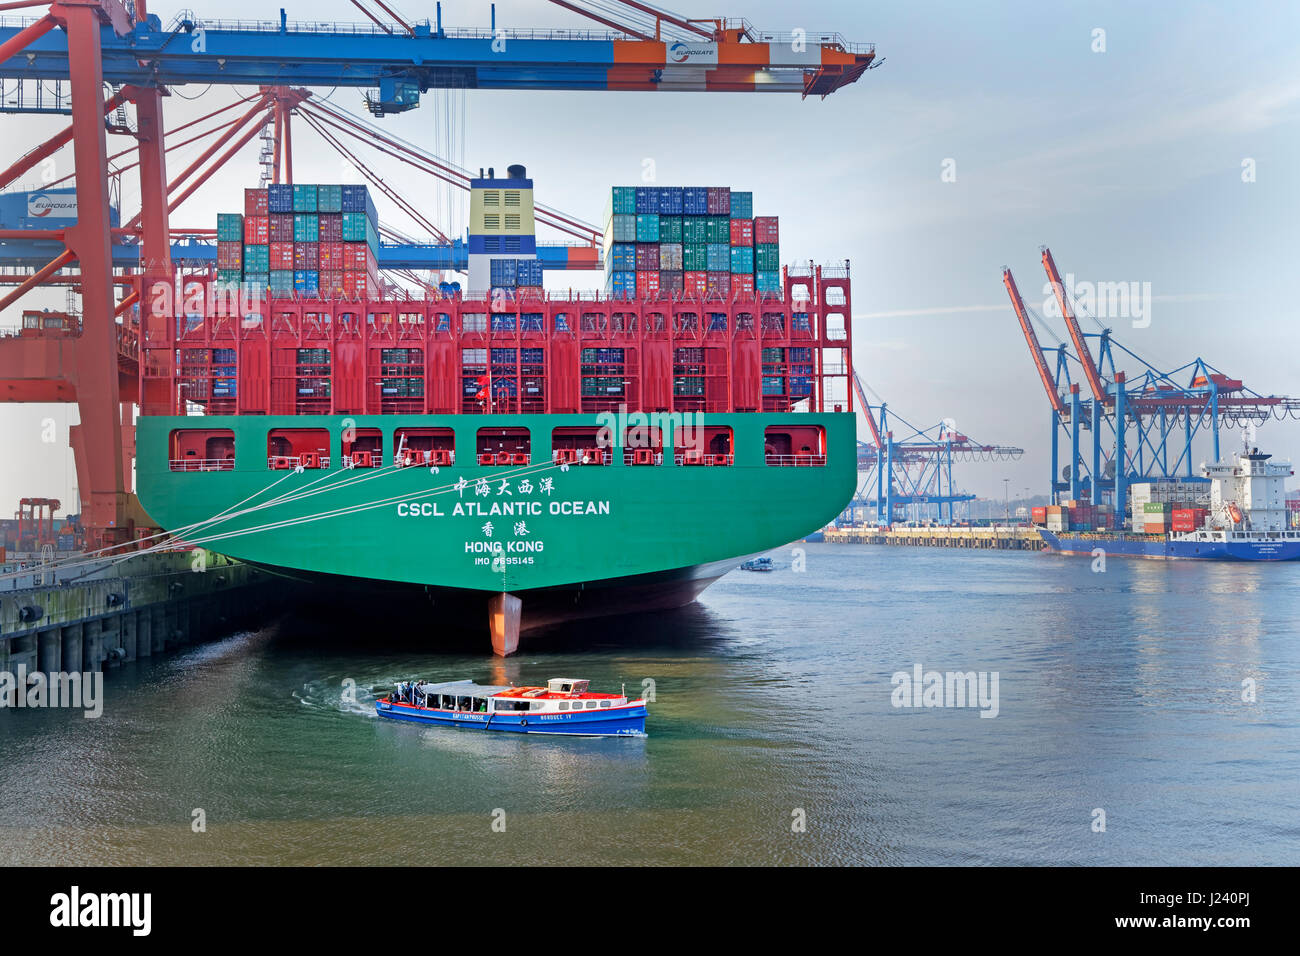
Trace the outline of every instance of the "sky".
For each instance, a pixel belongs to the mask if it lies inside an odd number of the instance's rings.
[[[917,426],[949,419],[976,440],[1025,448],[1019,461],[959,465],[955,482],[973,493],[1002,498],[1004,486],[1044,493],[1050,469],[1049,407],[1002,284],[1001,269],[1011,266],[1027,305],[1042,313],[1048,296],[1038,250],[1045,244],[1076,283],[1132,283],[1149,290],[1149,308],[1103,319],[1116,339],[1160,368],[1177,369],[1199,356],[1263,394],[1300,394],[1300,336],[1294,310],[1300,101],[1300,3],[1006,3],[716,0],[725,9],[701,9],[682,0],[667,5],[689,15],[744,17],[761,31],[837,31],[853,42],[874,42],[882,65],[824,101],[772,94],[429,92],[420,109],[381,120],[386,130],[473,168],[524,163],[541,202],[597,223],[610,185],[638,183],[649,159],[661,184],[725,184],[754,191],[756,213],[780,216],[783,261],[851,262],[854,365],[872,393]],[[0,428],[11,451],[0,466],[0,512],[8,514],[22,494],[72,499],[75,475],[65,433],[76,408],[0,405]],[[237,210],[258,173],[255,143],[173,214],[173,225],[212,226],[219,211]],[[466,205],[392,160],[377,159],[372,166],[442,220]],[[578,16],[542,0],[498,2],[497,25],[508,28],[587,26]],[[295,179],[339,182],[341,161],[299,123],[295,137]],[[165,104],[171,128],[231,101],[244,88],[177,88]],[[10,161],[60,127],[58,118],[5,116]],[[1300,456],[1300,422],[1264,425],[1257,440],[1282,457]],[[488,27],[489,3],[451,0],[442,4],[445,27]],[[357,21],[363,16],[344,0],[287,7],[290,19]],[[228,0],[212,13],[226,19],[275,16],[265,4]],[[358,89],[316,91],[353,112],[364,112]],[[595,287],[596,275],[560,274],[547,279],[551,287]],[[411,234],[419,232],[381,198],[380,218]],[[432,2],[397,6],[411,20],[432,15]],[[63,305],[60,291],[29,296],[22,305]],[[133,214],[139,191],[125,175],[121,203]],[[1066,335],[1060,318],[1048,318],[1044,345]],[[155,3],[150,9],[168,23],[180,5]],[[0,327],[17,325],[19,308],[0,314]],[[171,154],[173,172],[198,150]]]

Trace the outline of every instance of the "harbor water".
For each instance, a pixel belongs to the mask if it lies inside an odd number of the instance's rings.
[[[381,608],[297,610],[259,630],[108,672],[100,718],[65,710],[0,710],[0,864],[367,864],[1242,864],[1300,864],[1300,570],[1295,565],[1113,560],[1099,573],[1091,560],[1045,554],[809,543],[773,551],[773,573],[732,572],[687,609],[633,619],[586,622],[523,638],[520,655],[501,662],[477,644],[442,643],[437,618],[392,620]],[[588,678],[597,691],[654,691],[645,739],[544,738],[393,723],[375,718],[373,700],[403,678],[537,684],[556,676]],[[960,706],[904,706],[896,673],[980,674],[996,698]]]

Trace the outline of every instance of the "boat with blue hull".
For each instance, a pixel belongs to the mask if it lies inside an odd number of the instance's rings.
[[[465,680],[443,683],[403,682],[394,693],[375,702],[377,715],[389,719],[490,731],[577,736],[645,736],[646,700],[588,691],[589,681],[569,678],[553,678],[543,687],[487,686]]]
[[[1107,556],[1124,556],[1158,559],[1193,559],[1259,561],[1283,561],[1300,560],[1300,532],[1274,532],[1275,538],[1262,534],[1222,532],[1196,532],[1183,535],[1158,536],[1135,534],[1081,534],[1052,532],[1040,527],[1038,531],[1050,551],[1072,555],[1091,556],[1100,548]]]
[[[1295,474],[1289,461],[1272,461],[1272,456],[1248,445],[1229,460],[1200,466],[1209,491],[1204,508],[1193,507],[1172,511],[1175,531],[1166,533],[1086,532],[1036,528],[1049,551],[1072,555],[1132,556],[1141,558],[1246,561],[1300,561],[1300,531],[1292,527],[1285,505],[1285,481]],[[1145,517],[1146,505],[1152,505],[1159,527],[1163,528],[1165,511],[1172,506],[1169,501],[1138,501],[1135,484],[1129,507],[1132,520]],[[1185,530],[1178,530],[1179,514],[1186,516]],[[1146,483],[1146,494],[1151,494],[1152,484]],[[1200,516],[1200,526],[1195,525],[1194,517]]]

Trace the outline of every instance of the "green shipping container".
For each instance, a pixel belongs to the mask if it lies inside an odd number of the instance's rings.
[[[696,244],[688,244],[684,245],[683,260],[685,271],[707,271],[707,245],[700,243]]]
[[[752,246],[733,246],[730,251],[731,269],[732,274],[754,274],[754,251]]]
[[[243,241],[243,214],[223,213],[217,216],[217,241]]]
[[[606,242],[629,243],[637,241],[637,218],[635,214],[615,214],[606,232]]]
[[[659,222],[660,218],[658,214],[637,214],[636,219],[636,242],[655,243],[659,242]]]
[[[294,242],[319,242],[319,219],[316,214],[308,213],[294,213]]]
[[[664,243],[683,243],[683,218],[679,216],[660,216],[659,225],[659,242]]]
[[[612,214],[617,215],[636,215],[636,192],[635,187],[624,187],[613,187],[611,200],[612,204]]]
[[[702,216],[685,216],[683,220],[683,242],[689,244],[703,244],[708,242],[707,233],[707,227],[708,217]]]
[[[292,293],[294,290],[294,278],[292,270],[272,270],[269,274],[269,280],[268,287],[272,292],[283,293]]]
[[[755,247],[755,271],[775,272],[780,270],[780,263],[779,246],[775,244],[760,244]]]
[[[313,184],[293,184],[293,212],[298,213],[317,213],[318,195],[317,186]]]
[[[242,280],[242,271],[238,269],[222,269],[217,271],[217,286],[220,288],[232,289],[238,287]]]
[[[730,194],[730,218],[737,219],[753,219],[753,192],[739,192],[732,190]]]
[[[269,246],[264,244],[246,244],[243,248],[244,272],[256,274],[269,272]]]
[[[342,211],[342,185],[319,185],[317,189],[317,213],[338,213]]]
[[[366,241],[368,221],[366,214],[361,212],[343,212],[342,217],[342,239],[346,242]]]
[[[730,243],[730,221],[728,217],[708,217],[706,227],[706,242],[711,243]]]
[[[1163,502],[1145,502],[1143,508],[1144,513],[1149,514],[1163,514],[1171,511],[1172,507],[1169,503]]]

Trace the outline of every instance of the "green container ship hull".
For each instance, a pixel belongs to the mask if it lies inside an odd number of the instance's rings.
[[[712,581],[753,555],[798,539],[831,521],[850,500],[856,485],[856,425],[852,414],[741,414],[707,415],[708,425],[731,427],[735,462],[727,466],[674,465],[666,447],[662,465],[626,465],[618,448],[607,466],[557,465],[550,460],[550,434],[558,426],[591,426],[591,415],[353,416],[251,416],[143,417],[137,424],[137,487],[142,506],[160,526],[200,545],[259,566],[378,593],[399,589],[422,591],[444,606],[477,607],[493,597],[493,643],[502,654],[514,649],[508,633],[498,642],[498,625],[515,632],[575,616],[624,612],[689,603]],[[227,429],[235,434],[236,459],[232,471],[172,471],[168,460],[173,429]],[[331,469],[272,471],[267,462],[267,434],[273,428],[323,428],[331,435]],[[400,427],[440,427],[454,430],[457,464],[440,468],[392,467],[390,440]],[[765,428],[782,425],[820,425],[825,431],[825,466],[768,465],[764,456]],[[500,468],[469,464],[479,428],[527,427],[532,437],[532,464]],[[389,465],[371,469],[341,469],[343,432],[346,427],[381,429]]]

